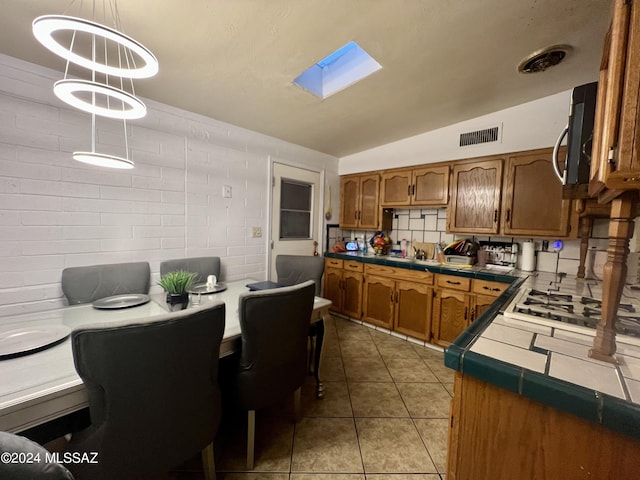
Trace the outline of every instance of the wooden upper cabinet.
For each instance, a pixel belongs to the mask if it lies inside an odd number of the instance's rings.
[[[502,234],[513,235],[564,237],[569,234],[569,219],[571,204],[571,200],[562,198],[562,185],[555,175],[552,166],[552,148],[530,152],[526,152],[511,156],[506,160],[505,175],[505,186],[501,214]],[[566,148],[562,147],[565,151],[560,150],[560,157],[565,156]]]
[[[640,123],[640,5],[636,2],[629,2],[625,0],[615,0],[613,18],[610,29],[605,42],[599,80],[594,131],[594,143],[592,153],[591,176],[589,190],[590,195],[599,195],[601,201],[609,201],[626,190],[636,190],[640,188],[640,159],[638,151],[640,147],[637,128]]]
[[[381,204],[388,207],[403,206],[435,206],[446,205],[448,201],[450,168],[448,164],[442,165],[427,166],[423,168],[392,171],[383,173],[381,183]]]
[[[361,194],[360,203],[359,228],[367,229],[375,229],[379,228],[380,203],[379,198],[380,178],[378,174],[361,176],[360,188]]]
[[[446,205],[448,201],[450,168],[449,165],[444,165],[413,170],[413,183],[412,192],[414,205],[435,206],[442,205]]]
[[[412,170],[403,170],[398,171],[386,172],[382,174],[381,185],[381,204],[384,206],[406,206],[411,205]]]
[[[360,193],[360,178],[356,176],[346,176],[341,178],[341,208],[340,223],[341,227],[348,227],[356,228],[358,225],[358,217]]]
[[[484,160],[469,162],[454,163],[452,170],[451,195],[448,216],[448,232],[489,234],[499,233],[500,206],[503,165],[503,159],[499,157],[491,157]]]
[[[352,228],[371,229],[375,230],[380,228],[380,199],[379,195],[380,183],[380,177],[378,173],[373,174],[357,175],[352,175],[341,177],[341,211],[340,224],[342,228]]]

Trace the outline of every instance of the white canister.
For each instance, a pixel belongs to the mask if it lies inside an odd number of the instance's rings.
[[[535,270],[536,266],[535,247],[535,243],[531,241],[522,243],[522,253],[521,270],[530,272]]]

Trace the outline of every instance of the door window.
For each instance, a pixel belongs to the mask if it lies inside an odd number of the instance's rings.
[[[281,240],[292,239],[308,239],[312,237],[312,209],[313,187],[311,184],[294,181],[287,179],[281,179],[280,216],[280,228],[279,237]]]

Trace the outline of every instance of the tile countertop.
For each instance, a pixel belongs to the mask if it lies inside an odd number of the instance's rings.
[[[554,286],[555,275],[547,273],[531,273],[514,270],[507,272],[478,267],[466,268],[421,261],[413,262],[386,256],[356,255],[327,253],[326,257],[347,259],[370,263],[512,283],[488,310],[458,337],[445,351],[445,365],[453,369],[555,408],[603,425],[614,430],[640,439],[640,341],[624,342],[617,337],[617,366],[589,358],[587,354],[593,342],[592,336],[505,317],[501,311],[521,288],[544,290]],[[597,281],[564,277],[558,286],[561,292],[601,298],[601,284]],[[640,305],[640,291],[625,285],[621,302]]]
[[[521,278],[526,278],[529,274],[517,270],[504,267],[494,266],[481,267],[444,264],[429,260],[424,261],[411,258],[404,259],[387,255],[380,256],[369,254],[343,253],[333,253],[327,252],[324,257],[348,260],[353,260],[364,263],[397,267],[414,270],[457,275],[461,276],[505,283],[511,283]]]
[[[531,288],[545,290],[551,286],[555,275],[538,273],[515,281],[490,309],[455,340],[445,351],[445,365],[456,370],[552,407],[600,424],[618,432],[640,439],[640,340],[617,337],[617,366],[587,357],[593,342],[592,336],[502,316],[501,310],[520,288]],[[601,284],[594,280],[584,280],[568,277],[563,279],[559,286],[561,292],[600,298]],[[622,295],[622,302],[640,305],[640,291],[625,286]]]

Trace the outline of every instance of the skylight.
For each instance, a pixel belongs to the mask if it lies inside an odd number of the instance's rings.
[[[310,67],[294,79],[294,83],[314,95],[323,99],[356,83],[382,68],[380,64],[358,45],[355,41],[351,41]]]

